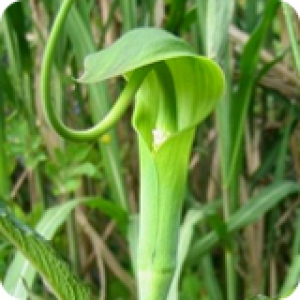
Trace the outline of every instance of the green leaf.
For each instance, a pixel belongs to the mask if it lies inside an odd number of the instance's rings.
[[[95,199],[90,201],[86,203],[87,206],[94,209],[99,209],[100,211],[116,221],[118,226],[120,226],[122,230],[123,229],[125,228],[128,222],[128,216],[126,212],[118,205],[115,203],[99,198],[95,198]]]
[[[201,291],[202,285],[201,281],[200,283],[198,274],[192,274],[194,273],[190,274],[187,274],[182,280],[182,289],[180,293],[180,300],[192,300],[199,299],[199,291]],[[201,300],[211,300],[205,294],[201,293]]]
[[[194,231],[194,226],[202,220],[205,219],[205,210],[190,210],[187,214],[184,221],[183,225],[181,226],[180,233],[178,252],[176,270],[172,282],[168,295],[168,300],[178,300],[178,291],[180,275],[182,270],[185,259],[188,253],[189,248],[191,243]]]
[[[291,262],[289,267],[284,281],[280,289],[280,296],[284,297],[283,296],[288,294],[292,290],[293,290],[299,281],[300,275],[300,230],[299,232],[300,224],[300,211],[298,208],[297,213],[297,217],[295,222],[294,223],[294,229],[295,233],[294,238],[291,254]]]
[[[98,173],[98,170],[96,166],[91,163],[87,162],[73,167],[68,171],[68,175],[74,177],[86,176],[92,178],[93,178],[97,177]]]
[[[224,54],[225,54],[227,50],[227,46],[228,32],[235,4],[233,0],[222,1],[218,0],[196,0],[198,20],[201,38],[200,40],[203,44],[203,52],[210,57],[217,58],[219,62],[224,58]]]
[[[242,155],[243,132],[249,106],[250,105],[251,97],[255,83],[257,69],[260,51],[270,26],[272,23],[278,7],[280,3],[279,0],[268,0],[262,17],[256,28],[253,32],[243,50],[240,65],[241,71],[238,89],[234,92],[233,97],[234,106],[233,104],[232,106],[230,118],[235,121],[230,123],[230,130],[232,142],[230,153],[231,154],[230,168],[226,184],[230,184],[231,180],[238,176],[241,167]]]
[[[35,228],[36,232],[42,236],[47,240],[51,240],[57,231],[67,219],[72,211],[80,204],[84,204],[92,208],[100,209],[102,212],[115,219],[119,225],[124,225],[127,221],[127,216],[125,212],[115,204],[98,197],[87,197],[89,198],[76,199],[55,207],[48,209],[43,216]],[[4,287],[11,295],[16,297],[21,300],[27,300],[27,289],[32,287],[36,274],[36,270],[24,256],[18,251],[8,269],[4,282]],[[24,280],[26,283],[26,288],[24,285]]]
[[[143,28],[131,30],[118,40],[118,41],[108,48],[97,53],[89,55],[85,60],[84,67],[84,73],[80,80],[81,82],[88,83],[92,83],[102,81],[109,78],[122,75],[136,69],[159,61],[163,61],[167,59],[188,56],[195,56],[194,51],[182,40],[162,30],[154,28]]]
[[[27,299],[27,290],[23,283],[25,279],[27,287],[31,288],[35,279],[36,269],[44,277],[59,299],[90,299],[88,290],[71,272],[66,264],[58,256],[50,245],[44,239],[48,240],[52,238],[57,230],[65,221],[73,209],[84,200],[74,200],[62,205],[49,209],[38,224],[35,231],[18,221],[1,204],[0,214],[0,230],[7,238],[12,243],[13,243],[20,252],[18,252],[9,268],[4,281],[4,287],[11,295],[21,300]]]
[[[68,178],[64,181],[57,181],[57,185],[53,190],[54,195],[58,196],[59,195],[67,195],[68,193],[75,192],[80,186],[81,182],[79,178]]]
[[[263,190],[257,195],[249,199],[245,205],[239,210],[231,216],[227,222],[228,233],[233,233],[260,219],[265,213],[269,211],[275,206],[282,201],[290,194],[299,192],[300,188],[299,184],[292,182],[285,181],[287,182],[282,182],[273,184]],[[188,262],[191,263],[198,260],[199,256],[203,255],[209,251],[219,242],[220,238],[216,232],[211,232],[195,243],[192,247],[188,258]]]

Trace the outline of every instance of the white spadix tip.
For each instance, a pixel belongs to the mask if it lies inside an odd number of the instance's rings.
[[[152,131],[153,137],[153,148],[156,149],[162,145],[168,138],[171,135],[167,131],[160,129],[157,128]]]

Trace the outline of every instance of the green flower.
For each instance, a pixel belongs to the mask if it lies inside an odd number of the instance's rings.
[[[190,153],[197,125],[211,112],[222,95],[224,88],[224,78],[221,70],[216,63],[209,59],[196,55],[190,47],[182,40],[162,30],[153,28],[142,28],[130,31],[110,47],[87,57],[85,61],[85,73],[79,81],[83,83],[94,83],[118,76],[124,76],[127,81],[126,87],[105,119],[92,129],[80,132],[67,128],[57,117],[52,107],[48,96],[50,88],[47,84],[50,73],[46,65],[42,83],[47,83],[42,88],[45,101],[44,105],[50,121],[53,126],[62,136],[76,140],[82,140],[93,139],[104,133],[119,120],[135,95],[134,113],[132,122],[137,133],[139,142],[141,183],[140,190],[139,242],[137,263],[139,287],[139,292],[143,300],[165,300],[176,264],[176,255],[182,204],[183,203]]]
[[[88,57],[85,64],[85,73],[81,81],[88,82],[94,82],[123,74],[130,82],[137,71],[147,67],[146,75],[137,92],[136,96],[133,119],[133,124],[138,136],[140,156],[140,213],[139,234],[138,265],[139,291],[144,299],[165,299],[171,282],[176,263],[176,255],[180,222],[188,168],[188,162],[197,125],[212,111],[224,91],[224,78],[221,70],[214,62],[206,58],[197,56],[185,42],[160,29],[146,28],[134,30],[125,35],[110,48]]]

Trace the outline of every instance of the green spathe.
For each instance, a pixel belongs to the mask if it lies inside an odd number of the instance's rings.
[[[130,31],[109,47],[99,52],[90,55],[85,59],[84,66],[85,71],[80,80],[81,82],[90,83],[97,82],[120,75],[124,75],[128,72],[147,65],[168,59],[186,56],[195,56],[195,54],[190,46],[182,40],[163,30],[155,28],[139,28]]]
[[[196,127],[211,111],[222,93],[223,86],[222,75],[211,61],[197,57],[180,57],[182,58],[171,59],[164,63],[158,63],[145,80],[138,93],[134,112],[133,123],[139,138],[141,179],[140,214],[140,229],[138,263],[140,282],[140,295],[148,295],[149,299],[166,299],[169,287],[176,264],[179,226],[188,168],[188,163]],[[155,144],[154,132],[158,130],[165,136],[159,145]],[[152,282],[157,285],[157,289],[152,290],[153,296],[149,291],[149,286]],[[149,284],[143,285],[146,279]]]
[[[182,40],[160,29],[148,28],[134,30],[125,35],[112,46],[103,51],[88,57],[85,62],[85,72],[80,81],[90,83],[123,74],[129,81],[133,78],[135,72],[147,66],[150,70],[147,74],[138,91],[136,97],[133,119],[133,124],[138,136],[140,159],[140,172],[141,176],[140,199],[139,244],[137,263],[140,299],[147,300],[165,300],[172,279],[176,264],[178,238],[182,205],[184,196],[190,153],[197,125],[211,112],[222,95],[224,88],[224,80],[222,70],[211,60],[195,55],[188,45]]]

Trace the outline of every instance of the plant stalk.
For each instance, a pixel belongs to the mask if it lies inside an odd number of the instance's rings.
[[[178,144],[176,151],[170,152],[167,158],[162,158],[163,151],[156,153],[149,151],[148,146],[142,138],[139,139],[141,179],[140,214],[137,268],[138,267],[138,290],[140,300],[166,300],[174,274],[177,262],[177,252],[183,200],[187,175],[189,155],[189,151],[183,151],[180,147],[179,137],[170,140],[166,143],[172,143],[173,147]],[[185,147],[188,143],[190,150],[194,137],[195,129],[190,129],[187,133],[188,138],[182,143],[181,147]],[[168,163],[178,164],[181,166],[179,174],[177,174],[178,166],[174,166],[175,172],[169,172],[165,169]],[[176,160],[179,151],[182,155],[182,158]],[[172,187],[171,180],[175,181],[177,185]]]

